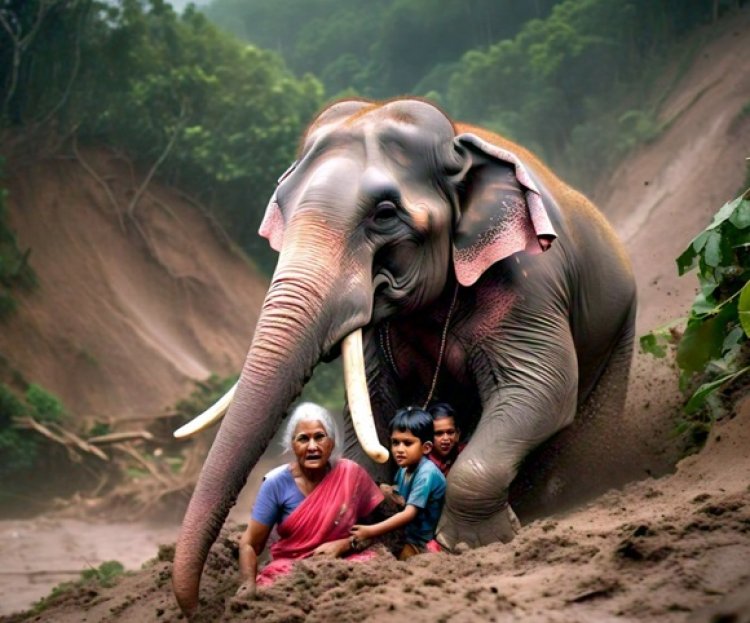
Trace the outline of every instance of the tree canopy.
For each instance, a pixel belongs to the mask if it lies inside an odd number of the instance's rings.
[[[105,144],[127,153],[145,173],[185,189],[210,207],[231,234],[268,272],[274,259],[255,232],[277,176],[288,166],[303,128],[324,101],[346,93],[381,98],[410,93],[431,98],[455,118],[487,125],[533,148],[585,191],[602,171],[630,147],[659,133],[655,101],[643,97],[641,85],[657,61],[683,34],[712,17],[716,2],[623,0],[395,0],[215,0],[200,10],[191,5],[179,16],[165,0],[0,0],[0,130],[18,130],[46,141]]]
[[[321,104],[323,93],[321,83],[311,75],[296,78],[277,54],[240,41],[218,30],[205,16],[191,7],[179,16],[162,0],[123,0],[117,4],[90,0],[3,0],[1,10],[0,84],[3,88],[3,128],[21,130],[31,136],[49,136],[51,130],[61,143],[74,139],[79,143],[106,144],[126,153],[145,171],[153,170],[162,180],[184,189],[208,204],[223,220],[236,239],[251,251],[265,249],[256,242],[257,225],[270,189],[292,158],[299,134]]]

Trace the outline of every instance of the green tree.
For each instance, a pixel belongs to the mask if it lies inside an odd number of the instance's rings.
[[[33,23],[21,32],[34,28],[35,35],[23,49],[17,73],[9,70],[12,62],[0,69],[1,94],[9,112],[1,121],[4,128],[22,128],[29,138],[72,137],[79,143],[106,144],[128,154],[142,173],[126,213],[134,218],[143,192],[152,178],[176,185],[203,200],[247,250],[263,254],[261,263],[268,270],[273,259],[255,235],[268,197],[279,174],[292,162],[299,134],[322,103],[322,86],[311,76],[295,79],[278,55],[242,43],[215,28],[204,15],[191,8],[178,16],[164,0],[121,0],[116,4],[91,0],[3,0],[1,15],[10,23]],[[12,37],[0,29],[0,59],[12,61]],[[40,22],[32,22],[37,15],[44,15]]]

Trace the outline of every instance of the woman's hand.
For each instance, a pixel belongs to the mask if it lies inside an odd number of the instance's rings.
[[[247,527],[240,540],[239,547],[239,567],[242,583],[236,594],[238,596],[245,596],[250,598],[255,595],[255,586],[258,563],[257,562],[257,556],[264,548],[271,530],[270,527],[251,519]]]
[[[372,531],[370,526],[362,525],[357,524],[352,527],[350,531],[351,535],[358,541],[362,542],[372,538],[377,535]]]
[[[344,538],[322,544],[313,550],[312,556],[337,557],[343,556],[349,549],[350,540],[348,538]]]
[[[253,599],[256,594],[256,580],[254,575],[242,581],[243,582],[239,587],[234,596],[241,599]]]

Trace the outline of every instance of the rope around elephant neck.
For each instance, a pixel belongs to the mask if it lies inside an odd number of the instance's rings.
[[[440,348],[436,365],[430,389],[422,408],[425,410],[432,399],[444,356],[447,339],[447,335],[450,323],[456,304],[459,285],[460,284],[456,283],[452,299],[442,331]],[[380,339],[381,347],[385,354],[387,359],[397,376],[400,376],[395,361],[392,350],[390,336],[390,323],[386,322],[384,327],[385,337],[385,342],[383,339],[383,331],[380,332]]]

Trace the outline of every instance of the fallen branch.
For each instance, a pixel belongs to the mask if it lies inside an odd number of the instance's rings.
[[[168,479],[161,473],[157,470],[153,464],[147,460],[131,446],[127,443],[119,443],[113,446],[113,447],[127,454],[146,469],[152,476],[166,488],[170,488],[174,486],[174,483]]]
[[[101,450],[71,432],[61,428],[58,424],[56,427],[60,433],[62,435],[74,445],[83,451],[93,454],[104,461],[108,461],[109,457]]]
[[[82,570],[64,569],[59,570],[45,570],[23,571],[24,570],[16,571],[0,571],[0,576],[16,576],[21,575],[31,577],[39,576],[72,575],[80,575]]]
[[[128,431],[112,433],[91,437],[86,440],[89,444],[98,445],[103,445],[112,443],[116,443],[138,439],[148,440],[149,441],[154,439],[154,437],[150,432],[143,430],[139,431]]]
[[[88,443],[84,440],[73,433],[64,429],[58,424],[53,425],[57,433],[40,423],[30,416],[26,416],[15,420],[17,426],[24,428],[28,428],[33,430],[54,442],[64,446],[69,449],[76,449],[96,456],[102,460],[108,461],[109,457],[100,449]]]

